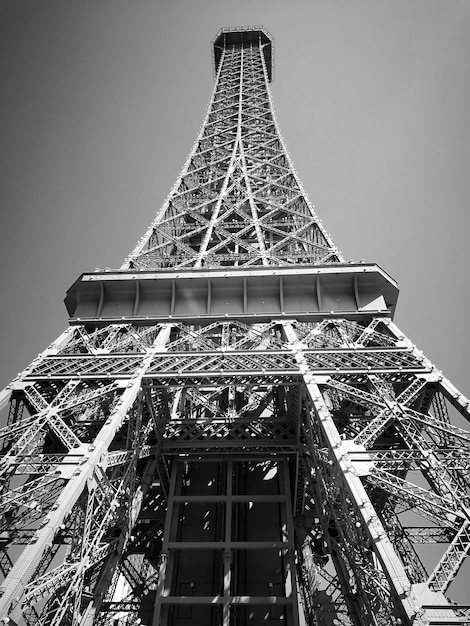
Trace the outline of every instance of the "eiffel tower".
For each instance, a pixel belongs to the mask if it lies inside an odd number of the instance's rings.
[[[213,42],[215,84],[205,121],[181,174],[151,226],[119,270],[83,273],[66,294],[70,326],[0,394],[5,426],[1,431],[0,619],[14,625],[270,626],[365,626],[470,624],[470,607],[452,602],[450,584],[459,577],[470,546],[468,469],[470,460],[469,403],[392,322],[398,294],[396,283],[375,263],[345,263],[315,213],[293,168],[274,117],[269,85],[273,75],[273,39],[263,27],[221,29]]]

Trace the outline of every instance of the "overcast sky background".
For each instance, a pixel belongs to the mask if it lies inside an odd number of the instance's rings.
[[[134,0],[1,0],[0,5],[0,172],[1,232],[0,389],[64,330],[68,319],[61,299],[81,272],[104,267],[118,268],[150,223],[181,170],[204,117],[213,82],[210,42],[220,27],[263,24],[275,37],[275,80],[272,87],[278,122],[297,170],[311,201],[346,259],[376,262],[397,280],[400,290],[396,320],[400,327],[464,393],[470,394],[468,362],[470,336],[468,331],[470,236],[470,1],[464,0]]]

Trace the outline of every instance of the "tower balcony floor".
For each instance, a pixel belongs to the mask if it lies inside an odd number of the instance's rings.
[[[398,295],[396,283],[376,264],[328,264],[314,266],[256,267],[143,271],[114,271],[85,273],[69,288],[65,302],[72,323],[94,322],[104,324],[121,320],[149,323],[168,321],[208,323],[226,317],[252,323],[278,317],[312,321],[329,316],[356,319],[373,315],[393,317]]]

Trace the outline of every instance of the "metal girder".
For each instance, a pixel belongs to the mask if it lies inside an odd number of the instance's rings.
[[[454,525],[456,516],[462,516],[464,514],[457,502],[443,497],[430,489],[426,489],[410,482],[402,479],[381,469],[375,468],[367,478],[368,482],[379,487],[384,490],[389,494],[393,494],[404,511],[416,508],[426,517],[431,521],[439,519],[442,524],[452,526]]]
[[[142,374],[149,365],[153,354],[151,349],[141,362],[140,371],[128,385],[126,389],[115,406],[114,412],[101,427],[99,435],[83,452],[83,456],[70,473],[68,469],[66,471],[70,477],[66,488],[58,495],[54,509],[50,509],[48,515],[43,521],[42,527],[36,533],[36,541],[25,548],[22,557],[18,560],[1,586],[3,593],[0,599],[0,613],[9,614],[12,606],[14,614],[27,582],[33,574],[47,545],[51,542],[69,510],[73,507],[88,482],[93,476],[95,469],[124,420],[127,412],[135,401],[140,390]],[[166,343],[169,333],[169,328],[161,330],[160,342]]]
[[[285,325],[286,333],[296,353],[296,358],[303,366],[306,391],[311,401],[315,417],[326,441],[332,457],[337,464],[336,479],[342,480],[356,514],[362,519],[362,523],[358,521],[359,526],[364,524],[371,542],[371,547],[381,564],[381,568],[374,567],[377,581],[386,576],[388,587],[379,583],[374,600],[379,603],[382,612],[388,613],[397,611],[399,616],[410,622],[426,624],[418,615],[416,599],[413,595],[408,577],[389,540],[366,493],[358,474],[351,471],[347,447],[342,441],[313,374],[309,370],[307,360],[303,353],[303,349],[293,328]],[[374,611],[378,610],[374,603]],[[383,595],[378,590],[383,590]]]
[[[170,385],[184,379],[196,380],[201,377],[215,379],[230,374],[256,377],[263,370],[274,375],[297,375],[301,372],[289,351],[269,352],[256,351],[255,353],[244,352],[238,353],[227,352],[221,356],[219,353],[167,354],[156,355],[145,376]],[[373,369],[387,373],[399,373],[405,370],[415,373],[424,373],[428,371],[408,350],[399,348],[390,348],[382,350],[374,350],[360,349],[352,351],[347,349],[312,351],[306,352],[306,358],[312,370],[319,375],[333,375],[339,372],[363,374],[367,374]],[[51,356],[39,363],[30,376],[36,380],[69,380],[78,377],[88,380],[125,379],[133,375],[139,366],[142,356],[137,354],[123,356],[117,355],[72,357],[68,356],[55,357]]]
[[[430,576],[428,584],[432,590],[436,591],[445,592],[447,588],[457,573],[465,558],[470,550],[470,523],[467,519],[458,530],[448,548]]]

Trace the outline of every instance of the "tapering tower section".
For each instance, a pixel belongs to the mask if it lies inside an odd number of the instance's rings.
[[[270,266],[339,262],[340,256],[318,220],[300,185],[282,141],[274,117],[268,84],[272,80],[273,64],[273,41],[264,30],[223,31],[214,40],[214,67],[216,81],[207,116],[197,141],[178,181],[150,229],[128,259],[124,267],[144,269],[168,267],[179,268]]]
[[[151,226],[119,271],[83,273],[66,294],[70,327],[0,394],[6,425],[1,431],[0,618],[17,625],[265,626],[271,624],[291,626],[438,626],[470,623],[470,607],[449,600],[454,585],[466,576],[463,565],[470,546],[468,465],[470,461],[469,403],[392,322],[398,292],[395,283],[377,264],[346,264],[315,214],[294,171],[274,118],[269,86],[273,75],[273,39],[262,27],[223,29],[213,41],[215,85],[204,124],[181,174]]]

